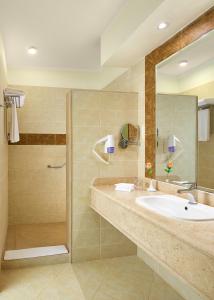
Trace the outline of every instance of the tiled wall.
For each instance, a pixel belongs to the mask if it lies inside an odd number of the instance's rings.
[[[22,86],[13,86],[11,87],[23,90],[26,94],[26,99],[24,107],[18,109],[19,127],[21,133],[65,133],[66,128],[65,109],[66,97],[67,89],[57,88]]]
[[[210,140],[207,142],[199,142],[198,153],[198,185],[209,188],[214,188],[214,150],[213,152],[214,146],[214,107],[212,106],[211,105],[210,116],[210,126],[211,124],[210,131],[211,129]],[[210,98],[214,98],[214,82],[211,82],[197,87],[191,90],[185,92],[185,94],[193,95],[197,95],[199,99]]]
[[[66,158],[66,145],[55,145],[56,134],[65,134],[66,130],[66,89],[50,88],[19,86],[14,87],[23,90],[26,94],[25,106],[18,110],[18,114],[20,133],[26,134],[22,136],[22,145],[9,145],[9,224],[47,223],[60,222],[65,221],[66,205],[66,172],[65,167],[61,169],[51,169],[47,168],[48,164],[55,165],[59,165],[65,162]],[[53,134],[48,137],[43,134]],[[54,137],[54,143],[51,141]]]
[[[0,258],[1,258],[4,247],[6,235],[7,227],[7,223],[8,211],[7,213],[8,199],[7,193],[8,187],[8,148],[7,144],[6,125],[6,117],[4,108],[0,107]],[[7,86],[6,79],[6,75],[4,61],[4,56],[2,48],[0,44],[0,104],[3,104],[3,89]],[[1,264],[0,267],[1,269]]]
[[[96,259],[102,257],[110,257],[136,253],[136,247],[124,236],[98,215],[89,207],[90,199],[90,192],[89,187],[93,179],[97,177],[137,176],[138,170],[138,146],[130,146],[126,150],[122,150],[117,147],[120,129],[123,124],[129,122],[137,125],[138,121],[138,95],[133,93],[125,93],[90,91],[73,91],[72,95],[73,159],[73,185],[72,232],[72,255],[73,261]],[[108,134],[114,134],[116,138],[116,153],[111,156],[111,165],[106,165],[96,160],[92,152],[93,144],[99,139]]]
[[[12,146],[10,144],[9,149],[9,224],[21,224],[42,223],[65,222],[65,198],[66,188],[65,184],[66,180],[65,175],[65,168],[55,170],[47,168],[47,164],[58,165],[65,161],[65,146],[22,145]]]
[[[183,152],[174,160],[173,173],[169,176],[176,176],[177,179],[183,180],[187,180],[191,182],[195,182],[196,178],[197,145],[196,143],[197,133],[196,112],[197,114],[197,97],[193,96],[175,95],[159,94],[156,98],[156,126],[158,129],[158,146],[156,150],[156,174],[157,178],[166,179],[166,173],[164,170],[166,166],[166,162],[170,159],[171,156],[167,150],[169,135],[174,135],[182,142]],[[177,144],[176,151],[173,155],[174,156],[178,155],[178,151],[182,148]]]
[[[141,141],[138,154],[138,173],[139,177],[143,177],[145,168],[145,91],[144,93],[145,87],[145,62],[144,57],[140,62],[135,65],[122,75],[116,79],[103,89],[107,91],[130,92],[134,92],[138,93],[138,119],[139,125],[141,129]]]

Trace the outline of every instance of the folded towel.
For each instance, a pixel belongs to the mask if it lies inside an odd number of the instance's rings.
[[[117,183],[119,184],[115,184],[115,190],[118,191],[130,192],[134,190],[134,184],[128,183]]]
[[[18,119],[17,116],[16,104],[14,101],[11,106],[11,116],[10,133],[10,141],[11,143],[15,143],[19,141],[20,140],[19,135]]]

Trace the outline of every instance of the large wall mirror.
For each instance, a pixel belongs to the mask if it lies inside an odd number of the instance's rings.
[[[146,60],[146,96],[146,127],[146,161],[152,162],[155,170],[155,178],[176,183],[189,182],[197,182],[198,188],[214,192],[214,47],[214,26],[213,22],[209,22],[208,16],[214,18],[214,10],[213,8],[165,44],[151,53]],[[172,167],[169,173],[167,166],[168,162]],[[190,35],[195,31],[195,36]]]
[[[203,36],[195,42],[179,51],[169,58],[156,65],[156,130],[157,134],[156,139],[156,177],[162,179],[166,178],[165,166],[168,161],[174,162],[171,175],[171,180],[186,181],[197,181],[198,185],[204,187],[214,190],[214,87],[214,30]]]

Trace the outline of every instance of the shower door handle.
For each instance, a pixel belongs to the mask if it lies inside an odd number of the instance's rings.
[[[54,166],[50,165],[47,165],[47,168],[51,168],[56,169],[62,168],[67,164],[65,163],[61,164],[63,165],[58,165]]]

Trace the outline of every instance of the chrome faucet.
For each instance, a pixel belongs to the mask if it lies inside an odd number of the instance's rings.
[[[192,191],[196,190],[197,186],[198,185],[194,182],[186,182],[185,185],[189,185],[189,187],[184,189],[181,189],[177,190],[177,193],[187,193],[189,195],[189,199],[190,198],[188,203],[191,204],[196,204],[198,203],[195,196],[192,192]]]

